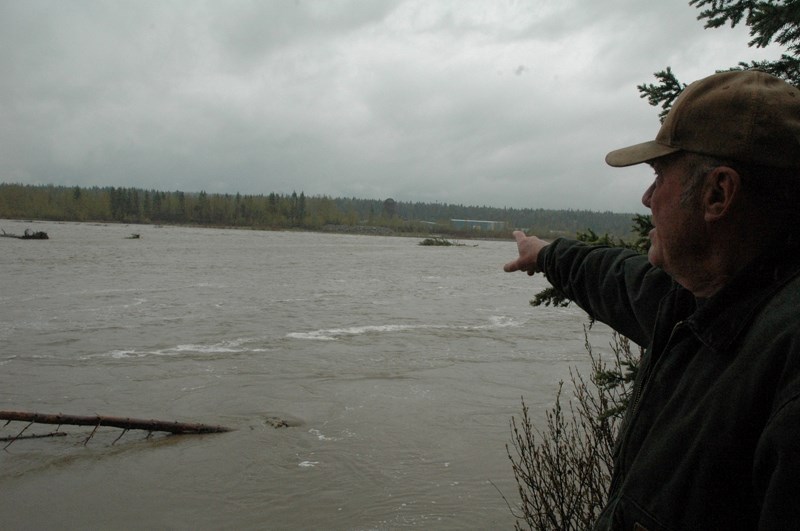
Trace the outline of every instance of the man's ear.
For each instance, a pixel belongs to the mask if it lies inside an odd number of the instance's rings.
[[[703,196],[704,218],[707,221],[714,221],[723,217],[728,214],[733,203],[738,199],[741,192],[741,177],[737,171],[727,166],[718,166],[709,172],[706,177],[706,187]]]

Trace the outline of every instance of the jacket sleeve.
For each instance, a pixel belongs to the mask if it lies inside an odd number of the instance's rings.
[[[538,265],[552,285],[589,314],[593,318],[608,325],[641,346],[647,346],[651,339],[660,300],[673,286],[673,280],[660,269],[649,264],[647,257],[627,249],[612,247],[593,246],[567,239],[557,239],[541,251],[538,260]]]

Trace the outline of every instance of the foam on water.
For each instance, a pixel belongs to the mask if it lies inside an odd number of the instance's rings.
[[[240,339],[222,341],[210,344],[181,344],[171,347],[160,349],[149,350],[135,349],[116,349],[100,354],[82,356],[78,359],[85,360],[99,358],[121,359],[132,358],[143,358],[151,356],[164,357],[169,357],[173,356],[178,357],[186,353],[208,355],[249,352],[256,352],[265,351],[261,348],[253,349],[246,348],[242,345],[255,340],[248,338],[238,338]]]
[[[521,322],[513,317],[498,315],[500,316],[489,316],[489,323],[485,324],[456,326],[450,325],[431,325],[427,324],[409,325],[390,324],[386,325],[369,325],[348,327],[344,328],[322,329],[306,332],[296,332],[288,333],[286,337],[294,339],[299,339],[325,341],[333,341],[344,337],[375,333],[384,333],[401,332],[413,330],[485,330],[521,326]]]
[[[345,328],[326,329],[322,329],[309,332],[296,332],[287,334],[287,337],[295,339],[328,340],[334,340],[342,337],[359,335],[371,333],[394,332],[430,328],[443,328],[429,325],[370,325],[368,326],[357,326]]]

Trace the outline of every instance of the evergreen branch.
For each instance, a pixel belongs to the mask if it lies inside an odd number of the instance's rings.
[[[660,105],[662,109],[659,115],[660,120],[663,122],[673,103],[686,86],[678,80],[672,71],[670,66],[664,70],[653,74],[659,82],[658,84],[643,84],[637,86],[641,98],[647,98],[649,104],[653,106]]]

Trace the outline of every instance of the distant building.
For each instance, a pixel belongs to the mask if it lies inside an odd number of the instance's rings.
[[[450,222],[452,227],[456,229],[467,230],[496,231],[503,230],[507,227],[507,222],[499,221],[475,220],[451,219]]]

